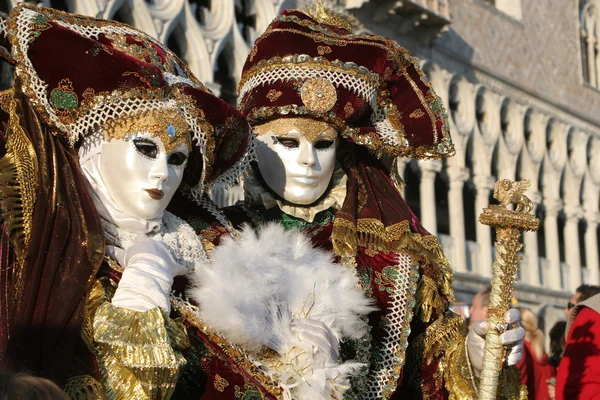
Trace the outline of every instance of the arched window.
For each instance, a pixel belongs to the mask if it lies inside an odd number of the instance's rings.
[[[592,86],[596,88],[600,88],[600,0],[582,0],[580,7],[580,22],[581,26],[580,33],[580,40],[582,60],[582,68],[584,81]]]

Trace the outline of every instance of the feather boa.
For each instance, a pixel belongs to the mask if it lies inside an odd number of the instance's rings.
[[[359,339],[367,334],[369,328],[364,317],[375,308],[359,287],[354,271],[334,262],[330,253],[313,248],[309,238],[298,230],[285,231],[279,223],[272,223],[264,226],[256,232],[248,227],[243,228],[238,239],[227,238],[213,251],[210,261],[196,269],[192,280],[195,286],[188,293],[200,306],[200,317],[231,342],[250,352],[266,373],[276,378],[287,399],[341,399],[344,391],[349,388],[349,379],[365,365],[352,361],[342,362],[329,360],[323,352],[315,351],[310,343],[300,340],[291,332],[290,325],[293,318],[308,318],[320,321],[328,327],[339,341],[346,339]],[[281,359],[260,359],[259,354],[264,345],[278,352]]]

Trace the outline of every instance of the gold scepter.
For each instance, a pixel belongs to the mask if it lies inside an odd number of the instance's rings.
[[[493,266],[493,275],[488,314],[488,330],[486,334],[483,358],[483,368],[480,376],[479,395],[479,400],[495,400],[505,355],[505,349],[500,340],[500,335],[505,331],[507,327],[504,317],[506,312],[510,309],[514,282],[518,271],[517,264],[522,258],[516,254],[524,247],[520,241],[522,231],[536,231],[539,226],[539,220],[532,214],[533,202],[523,194],[530,185],[530,181],[526,180],[514,182],[508,179],[503,179],[496,182],[494,189],[494,198],[502,204],[496,205],[491,205],[483,210],[479,217],[479,221],[483,224],[494,227],[496,231],[496,254]],[[511,204],[517,204],[514,211],[507,207]]]

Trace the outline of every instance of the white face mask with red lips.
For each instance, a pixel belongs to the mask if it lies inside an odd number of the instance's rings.
[[[181,183],[189,155],[190,149],[187,143],[182,143],[167,153],[161,138],[144,133],[132,135],[124,139],[113,139],[102,143],[99,166],[99,171],[107,190],[117,207],[126,212],[142,219],[153,219],[162,215]]]
[[[302,118],[289,118],[275,121],[289,121],[289,123],[265,124],[255,128],[257,143],[258,167],[265,182],[272,191],[289,203],[297,205],[311,205],[324,195],[331,181],[335,169],[338,135],[336,129],[325,123],[311,120],[308,124],[312,132],[306,132],[301,128],[307,124],[294,123]]]

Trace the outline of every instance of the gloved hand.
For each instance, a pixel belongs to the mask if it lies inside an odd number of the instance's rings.
[[[505,320],[507,324],[515,324],[516,328],[507,330],[499,336],[502,344],[510,347],[506,359],[506,365],[511,366],[515,365],[522,359],[523,344],[523,340],[525,336],[525,331],[520,325],[520,312],[515,309],[511,309],[505,315]],[[467,347],[469,360],[476,376],[479,377],[483,364],[483,353],[485,342],[485,335],[488,329],[488,321],[479,321],[473,323],[467,337]]]
[[[291,325],[291,329],[298,339],[302,341],[306,341],[310,343],[318,350],[324,352],[331,361],[337,361],[339,358],[339,344],[338,340],[329,328],[322,322],[317,320],[306,318],[297,318],[292,320]]]
[[[163,311],[170,312],[170,303],[169,296],[174,277],[188,272],[186,267],[176,262],[165,243],[145,238],[144,239],[124,250],[113,246],[107,246],[106,254],[116,259],[124,269],[122,276],[112,300],[112,306],[139,311],[147,311],[159,306]]]

